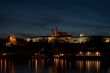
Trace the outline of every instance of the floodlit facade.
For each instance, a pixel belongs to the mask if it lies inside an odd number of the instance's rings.
[[[86,43],[91,41],[91,37],[94,41],[96,41],[94,40],[98,38],[103,41],[105,43],[110,43],[110,37],[109,36],[107,37],[100,36],[102,37],[98,36],[86,36],[82,33],[78,36],[73,36],[67,33],[68,32],[63,32],[59,31],[56,27],[55,29],[52,29],[52,33],[48,36],[42,36],[32,37],[28,38],[30,37],[26,38],[27,43],[28,42],[31,42],[29,41],[34,42],[49,42],[49,43],[57,41],[63,43]],[[96,37],[97,37],[97,38],[96,38]],[[94,39],[94,38],[95,38],[95,39]]]
[[[28,42],[31,42],[29,41],[34,42],[39,42],[43,41],[41,42],[45,41],[50,42],[61,41],[65,42],[69,41],[67,40],[71,38],[71,34],[70,36],[67,32],[61,32],[56,28],[57,29],[52,29],[52,33],[48,36],[44,36],[32,37],[28,38],[30,37],[26,38],[27,43]]]
[[[103,38],[103,41],[107,43],[110,43],[110,37],[107,37]]]
[[[34,37],[26,38],[26,41],[29,42],[45,42],[49,39],[45,36],[40,36],[42,37]]]
[[[90,37],[88,37],[81,33],[80,36],[76,37],[73,37],[67,41],[70,43],[85,43],[89,41],[90,39]]]

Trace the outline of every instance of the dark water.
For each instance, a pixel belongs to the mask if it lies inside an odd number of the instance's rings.
[[[92,60],[73,60],[69,61],[71,60],[59,59],[34,59],[24,60],[20,60],[4,59],[0,59],[0,73],[110,73],[110,65],[109,61]]]

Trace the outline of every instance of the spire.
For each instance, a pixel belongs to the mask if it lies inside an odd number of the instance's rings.
[[[52,36],[58,36],[58,32],[59,32],[57,28],[57,27],[53,29],[52,30]]]

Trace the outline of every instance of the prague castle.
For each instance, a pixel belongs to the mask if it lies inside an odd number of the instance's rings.
[[[95,39],[99,40],[98,39],[105,43],[110,43],[110,36],[84,36],[86,35],[82,33],[78,36],[73,36],[69,34],[66,32],[62,32],[56,28],[54,29],[52,29],[52,33],[48,36],[39,36],[33,37],[29,37],[25,39],[27,42],[31,42],[29,41],[34,42],[53,42],[57,41],[63,43],[84,43],[92,41],[90,40],[95,41]]]

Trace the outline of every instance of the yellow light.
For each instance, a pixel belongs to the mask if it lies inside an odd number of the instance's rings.
[[[96,54],[95,52],[96,56],[100,56],[100,52],[96,52]]]
[[[107,39],[106,37],[105,42],[109,43],[110,41],[110,39],[108,37]]]
[[[81,56],[83,56],[83,52],[80,51],[79,54]]]
[[[86,55],[87,56],[91,56],[91,52],[87,52]]]

